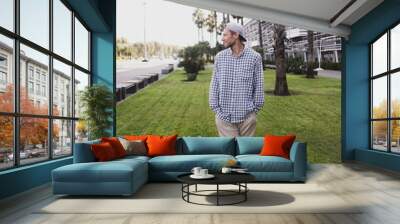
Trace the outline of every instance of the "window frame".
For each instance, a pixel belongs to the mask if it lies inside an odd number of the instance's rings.
[[[88,86],[92,86],[91,59],[91,41],[92,31],[79,15],[72,8],[65,0],[59,0],[71,13],[70,24],[71,22],[71,58],[67,59],[53,51],[53,37],[54,27],[53,0],[48,0],[49,4],[49,45],[48,49],[20,35],[20,0],[13,0],[14,19],[14,30],[12,31],[0,26],[0,34],[13,40],[13,62],[11,71],[14,79],[14,108],[13,112],[0,112],[0,116],[11,116],[13,119],[13,144],[14,164],[10,167],[0,168],[0,172],[3,171],[45,162],[50,160],[63,158],[73,156],[75,137],[75,125],[79,118],[75,116],[75,108],[72,107],[71,116],[59,116],[53,115],[53,59],[72,67],[71,68],[71,80],[72,106],[75,103],[75,90],[74,86],[75,78],[75,68],[89,76],[89,81]],[[48,130],[47,143],[53,143],[52,135],[53,131],[53,121],[62,120],[71,121],[71,151],[70,155],[56,156],[55,159],[53,154],[54,150],[53,144],[47,145],[48,157],[40,161],[31,163],[21,164],[19,146],[20,148],[20,119],[25,117],[34,118],[43,118],[47,119],[48,125]],[[48,67],[48,81],[45,88],[48,93],[44,92],[48,97],[48,107],[50,111],[45,115],[20,113],[20,108],[20,64],[21,64],[20,47],[21,43],[22,44],[48,56],[49,60]],[[75,18],[81,23],[88,32],[88,70],[75,63]],[[36,68],[33,71],[33,81],[35,86],[36,80]],[[31,80],[28,72],[26,75],[26,81]],[[39,77],[39,83],[41,83],[41,77]]]
[[[393,24],[369,43],[368,42],[369,52],[369,114],[369,150],[384,152],[394,154],[400,154],[400,152],[392,152],[392,130],[391,125],[392,121],[400,121],[400,117],[392,117],[391,98],[391,82],[392,76],[399,72],[400,72],[400,67],[395,68],[391,69],[391,31],[394,27],[400,26],[400,20]],[[382,77],[386,77],[387,94],[386,117],[384,118],[373,118],[373,82],[374,80]],[[373,75],[373,44],[386,34],[387,36],[387,63],[387,67],[386,71],[375,75]],[[377,121],[387,121],[386,136],[387,134],[386,143],[386,151],[381,150],[374,148],[373,123]]]

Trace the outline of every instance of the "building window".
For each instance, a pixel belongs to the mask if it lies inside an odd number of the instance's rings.
[[[44,82],[45,84],[46,80],[46,74],[44,73],[42,73],[41,77],[43,78],[41,79],[43,83]]]
[[[5,86],[7,83],[7,74],[3,71],[0,70],[0,84]]]
[[[33,80],[34,78],[34,70],[32,66],[29,66],[28,75],[30,80]]]
[[[36,72],[36,80],[39,81],[40,81],[40,73],[41,75],[40,70],[37,69]]]
[[[34,92],[34,83],[31,81],[29,81],[28,84],[29,94],[33,94]]]
[[[371,149],[394,153],[400,153],[400,93],[399,89],[400,83],[400,24],[390,29],[370,44],[371,61],[370,88],[371,102]]]
[[[36,95],[39,96],[40,96],[40,84],[36,84]]]
[[[77,95],[84,86],[90,85],[89,81],[91,76],[90,65],[90,31],[84,22],[80,20],[67,1],[59,0],[1,0],[0,7],[0,69],[0,84],[8,83],[10,87],[4,92],[0,87],[0,97],[8,100],[0,100],[0,121],[6,131],[0,132],[0,150],[4,155],[0,161],[0,170],[8,169],[64,156],[71,156],[73,151],[73,145],[79,135],[79,140],[87,140],[86,126],[79,122],[79,112],[74,114],[75,108],[73,107],[79,99]],[[14,75],[18,78],[20,87],[15,88]],[[14,67],[19,64],[18,74],[14,74]],[[12,58],[19,58],[18,64]],[[14,2],[18,3],[19,7],[14,7]],[[18,131],[14,133],[15,125]],[[17,113],[14,108],[19,108]],[[16,25],[13,21],[19,21]],[[15,42],[19,46],[14,46]],[[54,89],[49,89],[51,85]],[[77,88],[67,88],[73,86]],[[19,91],[18,95],[14,91]],[[14,99],[14,95],[19,97]],[[15,31],[19,31],[18,35]]]
[[[4,92],[7,84],[7,56],[3,54],[0,54],[0,91]]]
[[[46,97],[46,86],[43,86],[42,84],[42,96]]]

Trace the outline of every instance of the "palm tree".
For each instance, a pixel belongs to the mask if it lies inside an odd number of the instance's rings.
[[[259,40],[259,44],[262,51],[262,56],[261,54],[263,62],[265,61],[265,57],[263,45],[263,41],[262,34],[263,36],[262,29],[262,25],[264,22],[260,20],[258,20],[258,28]]]
[[[211,33],[210,34],[210,44],[212,40],[212,34],[214,30],[216,22],[215,20],[216,18],[214,15],[214,13],[209,13],[205,21],[205,24],[207,28],[207,32]]]
[[[314,61],[314,42],[313,37],[314,39],[314,35],[313,31],[308,30],[307,33],[308,46],[307,51],[307,67],[306,78],[315,78],[315,74],[313,69]]]
[[[276,74],[275,87],[274,91],[274,95],[282,96],[286,96],[290,95],[286,78],[285,51],[285,42],[284,44],[286,37],[285,26],[277,24],[274,24],[273,27],[274,35],[273,33],[274,41],[275,54]]]
[[[241,25],[243,25],[243,17],[241,16],[232,15],[233,18],[236,19],[236,20],[238,24],[240,20]]]
[[[202,11],[198,7],[192,15],[193,20],[196,25],[198,29],[198,40],[200,43],[200,31],[201,33],[201,41],[205,40],[204,39],[203,33],[203,29],[205,21],[204,15]]]

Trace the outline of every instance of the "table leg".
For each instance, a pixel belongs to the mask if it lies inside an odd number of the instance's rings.
[[[219,184],[217,184],[217,206],[219,206]]]
[[[195,184],[195,192],[199,191],[197,189],[197,184]]]
[[[247,191],[248,193],[247,185],[247,181],[245,184],[245,201],[247,201]]]

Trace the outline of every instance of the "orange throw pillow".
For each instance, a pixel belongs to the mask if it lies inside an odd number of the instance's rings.
[[[156,156],[167,155],[175,155],[176,153],[176,145],[177,135],[169,136],[161,136],[151,135],[147,137],[148,155],[152,157]]]
[[[290,150],[293,143],[296,137],[295,135],[279,136],[269,135],[265,135],[264,138],[264,144],[262,149],[260,153],[260,155],[265,156],[278,156],[290,159]]]
[[[148,136],[146,135],[137,135],[139,136],[131,135],[124,135],[123,138],[127,140],[132,141],[140,140],[144,142],[146,142],[146,140]]]
[[[103,137],[102,139],[101,137],[101,142],[106,142],[110,143],[110,144],[114,150],[115,154],[117,157],[118,158],[125,157],[126,155],[126,151],[123,146],[120,142],[118,138],[114,137]]]
[[[116,157],[115,152],[110,143],[106,142],[104,142],[97,144],[93,144],[91,145],[91,149],[96,159],[96,160],[101,162],[103,161],[107,161],[112,160],[117,158],[117,155]]]

